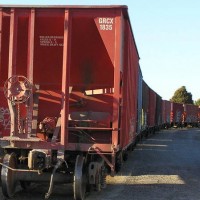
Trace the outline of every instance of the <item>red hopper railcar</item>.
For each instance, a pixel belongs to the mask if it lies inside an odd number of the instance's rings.
[[[195,105],[191,104],[185,104],[183,105],[184,107],[184,122],[185,126],[189,126],[196,127],[198,126],[198,115],[199,107]]]
[[[171,102],[166,100],[163,100],[162,103],[162,120],[164,128],[168,128],[170,127],[170,123],[171,109]]]
[[[3,194],[9,198],[14,195],[15,183],[19,181],[22,187],[26,189],[33,181],[50,181],[50,186],[45,198],[51,195],[53,183],[74,183],[74,199],[84,199],[86,188],[93,186],[99,190],[104,186],[107,166],[111,171],[112,175],[118,170],[126,154],[126,150],[134,144],[136,136],[137,104],[139,63],[139,57],[134,39],[126,6],[69,6],[0,6],[0,86],[4,91],[5,97],[1,94],[1,99],[6,97],[5,108],[9,108],[11,126],[9,135],[1,138],[1,147],[5,153],[2,159],[2,166],[1,175]]]
[[[171,126],[180,127],[181,127],[184,121],[184,106],[183,104],[171,102],[171,118],[170,116],[171,120],[170,118],[171,122]]]

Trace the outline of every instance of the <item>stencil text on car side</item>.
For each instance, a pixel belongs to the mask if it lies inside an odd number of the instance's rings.
[[[110,31],[113,30],[114,18],[100,18],[98,19],[100,30],[106,31]]]
[[[47,46],[54,47],[61,46],[62,48],[63,44],[63,36],[39,36],[40,44],[40,46]]]

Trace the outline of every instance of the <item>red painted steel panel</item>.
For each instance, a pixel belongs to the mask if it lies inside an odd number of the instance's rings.
[[[155,125],[157,126],[161,126],[162,124],[162,99],[156,92],[156,104],[155,119]]]
[[[184,122],[191,123],[197,123],[198,119],[198,110],[199,110],[198,106],[190,104],[184,104],[185,117]]]
[[[3,87],[5,81],[8,77],[8,69],[9,45],[10,26],[10,9],[4,9],[4,13],[2,9],[1,14],[1,31],[0,35],[1,39],[0,50],[1,51],[0,58],[0,86]]]
[[[126,31],[125,33],[126,37],[125,42],[124,62],[125,62],[123,71],[122,72],[122,86],[123,84],[122,93],[122,116],[121,127],[122,125],[121,140],[122,146],[125,146],[136,138],[136,129],[137,123],[136,125],[137,117],[137,105],[138,83],[138,78],[139,68],[138,57],[133,38],[132,37],[131,30],[129,25],[127,21],[125,24]]]
[[[71,20],[70,13],[68,9],[65,10],[64,19],[64,31],[63,50],[63,59],[62,78],[62,94],[63,94],[62,98],[61,117],[61,124],[68,124],[69,104],[69,86],[70,80],[69,82],[70,76],[70,65],[71,57],[70,59],[71,54],[70,52],[71,44],[70,40],[71,36]],[[61,145],[63,145],[66,150],[67,146],[67,145],[69,141],[69,133],[65,126],[61,126],[61,135],[60,137]]]
[[[1,52],[0,57],[0,86],[2,87],[7,78],[14,75],[22,75],[28,78],[33,85],[33,94],[28,102],[19,106],[20,112],[20,118],[22,125],[27,123],[32,119],[37,120],[38,124],[46,119],[54,118],[56,123],[61,114],[61,128],[59,131],[59,135],[53,148],[62,148],[70,150],[76,150],[80,144],[86,144],[86,146],[91,143],[91,139],[96,143],[102,146],[102,141],[117,149],[125,147],[133,142],[136,136],[137,105],[139,58],[128,16],[126,7],[115,6],[117,7],[53,7],[46,8],[32,7],[3,7],[0,13],[0,48]],[[90,140],[81,132],[70,129],[71,126],[87,127],[92,129],[88,132]],[[48,136],[49,132],[44,134],[37,126],[35,137],[45,140],[51,141],[51,137]],[[21,140],[16,142],[15,147],[24,147],[28,145]],[[33,109],[38,110],[38,116],[29,116]],[[27,136],[27,140],[29,139],[27,129],[23,129],[24,132],[23,137]],[[0,103],[7,108],[7,103],[5,99]],[[22,137],[17,131],[13,129],[17,137]],[[44,148],[53,146],[45,143]],[[41,148],[43,143],[39,143],[38,148]],[[38,98],[37,103],[30,105]],[[36,148],[38,144],[33,144],[34,148]],[[101,151],[108,151],[106,148]],[[99,128],[99,132],[94,127]],[[75,145],[67,146],[72,143]]]
[[[162,120],[163,124],[170,124],[170,120],[171,108],[171,102],[166,100],[163,100],[162,107]]]
[[[184,108],[183,104],[175,103],[171,102],[171,122],[176,123],[182,123],[183,121]]]
[[[156,117],[155,119],[156,113],[156,94],[150,87],[149,94],[149,101],[148,114],[148,118],[147,116],[148,122],[148,126],[153,127],[155,126],[156,122]]]

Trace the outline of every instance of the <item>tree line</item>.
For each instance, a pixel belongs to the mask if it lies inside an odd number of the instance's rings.
[[[185,86],[181,86],[183,87],[178,88],[174,93],[173,97],[169,100],[176,103],[178,103],[193,104],[199,106],[200,106],[200,98],[195,101],[193,101],[192,96],[192,94],[191,93],[187,91]]]

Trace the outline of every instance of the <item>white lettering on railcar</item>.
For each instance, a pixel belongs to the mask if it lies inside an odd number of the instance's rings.
[[[99,18],[99,24],[113,24],[114,22],[114,18]]]
[[[99,18],[98,20],[100,28],[100,30],[106,31],[110,31],[113,30],[114,18]]]
[[[63,38],[65,37],[61,36],[39,36],[40,46],[56,47],[61,46],[62,48],[63,44]]]

